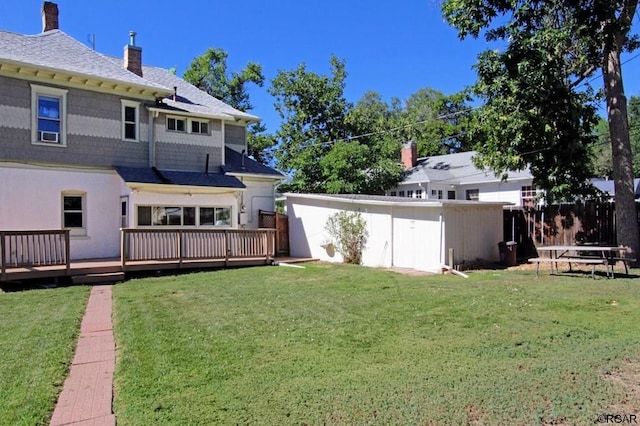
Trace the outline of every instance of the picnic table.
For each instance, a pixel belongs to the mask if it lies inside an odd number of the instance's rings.
[[[591,265],[592,269],[591,271],[592,279],[595,275],[595,268],[598,264],[606,266],[607,277],[615,278],[614,273],[614,266],[617,261],[621,261],[624,265],[626,274],[628,274],[628,262],[632,262],[636,260],[625,256],[629,248],[622,246],[580,245],[555,245],[553,246],[543,246],[535,248],[539,252],[548,252],[550,257],[538,257],[529,259],[529,262],[536,264],[536,275],[538,276],[540,263],[549,263],[552,274],[554,266],[557,273],[558,271],[558,263],[565,263],[569,265],[569,269],[571,272],[571,264],[580,264]]]

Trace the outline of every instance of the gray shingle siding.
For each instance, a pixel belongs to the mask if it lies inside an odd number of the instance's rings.
[[[31,86],[29,81],[4,77],[0,77],[0,85],[4,93],[0,100],[0,104],[22,109],[20,122],[9,122],[4,120],[16,120],[16,118],[0,117],[0,159],[6,160],[29,161],[100,166],[125,165],[130,166],[148,166],[148,142],[144,140],[137,142],[126,142],[121,140],[121,97],[114,95],[104,94],[72,88],[68,89],[67,98],[67,147],[35,145],[31,144]],[[145,109],[141,107],[140,114],[141,136],[146,139],[146,127],[148,116]],[[37,83],[43,86],[56,87],[60,86]],[[114,137],[104,137],[111,134]]]
[[[241,152],[247,148],[246,143],[246,128],[243,126],[238,126],[227,124],[225,126],[225,145],[230,148],[237,152]]]
[[[109,139],[68,135],[66,147],[35,145],[31,145],[31,130],[5,128],[0,130],[0,159],[5,160],[55,163],[98,166],[108,166],[119,165],[135,167],[148,166],[148,143],[125,142]]]
[[[16,107],[30,108],[30,87],[27,81],[16,79],[0,76],[0,86],[2,89],[2,94],[0,97],[0,104]],[[2,124],[0,120],[0,125]]]
[[[172,170],[195,171],[204,172],[206,165],[206,155],[209,154],[209,171],[218,171],[222,160],[220,148],[186,144],[177,144],[173,143],[157,142],[156,147],[156,165],[159,169]]]

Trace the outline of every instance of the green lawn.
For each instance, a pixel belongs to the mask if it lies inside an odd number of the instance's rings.
[[[0,293],[0,425],[47,425],[72,360],[82,318],[88,297],[89,287],[72,287],[47,290],[35,290],[10,293]]]
[[[482,424],[592,424],[598,415],[624,400],[624,389],[605,377],[619,368],[625,359],[640,359],[640,279],[613,279],[541,275],[538,280],[532,272],[492,271],[471,273],[469,280],[454,276],[407,277],[381,270],[339,265],[309,265],[304,269],[277,267],[252,268],[130,281],[114,287],[117,351],[115,410],[119,425],[162,424],[428,424],[463,424],[468,422]]]

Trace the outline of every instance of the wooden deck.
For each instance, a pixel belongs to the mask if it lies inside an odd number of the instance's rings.
[[[275,258],[275,229],[245,230],[218,230],[166,229],[160,230],[122,229],[121,240],[121,258],[115,258],[80,260],[69,260],[69,247],[70,243],[68,231],[63,230],[15,231],[0,231],[0,281],[14,281],[66,277],[76,277],[101,274],[123,274],[128,272],[197,269],[268,265],[276,264],[280,259]]]

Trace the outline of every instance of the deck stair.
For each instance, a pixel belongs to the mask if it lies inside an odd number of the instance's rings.
[[[125,272],[111,272],[109,273],[93,273],[73,276],[72,279],[73,284],[111,284],[124,281],[125,279]]]

